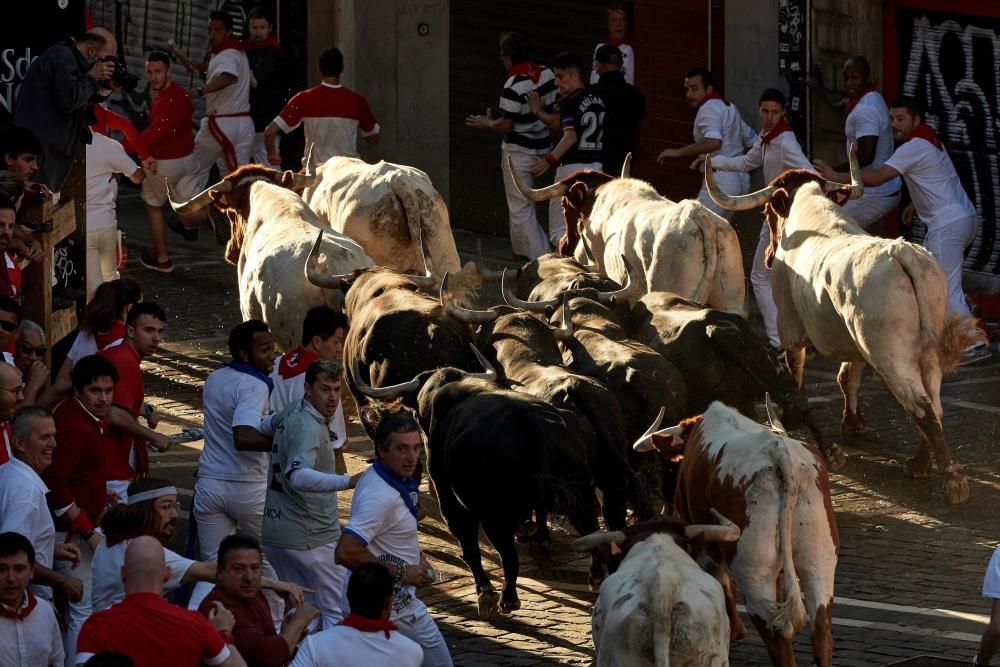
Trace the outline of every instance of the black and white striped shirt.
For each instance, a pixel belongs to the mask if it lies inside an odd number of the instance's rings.
[[[509,78],[505,84],[500,99],[500,110],[502,118],[508,118],[514,121],[513,130],[505,135],[502,144],[503,149],[539,154],[543,155],[550,150],[551,142],[549,130],[530,110],[527,101],[527,94],[534,90],[539,94],[546,110],[552,111],[557,95],[552,69],[542,66],[537,85],[527,74],[517,74]]]

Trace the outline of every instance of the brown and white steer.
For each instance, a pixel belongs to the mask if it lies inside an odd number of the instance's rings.
[[[609,544],[617,544],[625,555],[616,571],[603,582],[592,616],[592,637],[596,651],[595,667],[661,667],[724,667],[728,665],[730,630],[723,587],[717,579],[702,570],[685,549],[691,541],[733,541],[739,537],[739,528],[718,516],[723,525],[683,525],[677,521],[659,520],[635,524],[620,532],[596,533],[575,540],[573,549],[582,552],[605,550]]]
[[[942,428],[941,376],[955,369],[966,346],[985,338],[971,317],[947,313],[947,279],[930,252],[910,242],[872,237],[828,197],[846,194],[858,198],[864,189],[854,147],[849,154],[853,184],[845,185],[827,182],[811,173],[794,170],[783,174],[762,191],[742,196],[727,196],[715,187],[711,166],[706,164],[706,182],[710,195],[724,208],[744,210],[765,204],[772,238],[765,260],[772,270],[773,293],[778,309],[778,330],[789,366],[801,389],[806,345],[810,343],[823,355],[842,362],[838,379],[845,401],[843,427],[846,432],[864,429],[857,401],[864,365],[870,364],[902,407],[915,416],[921,437],[917,455],[907,463],[908,472],[915,477],[929,477],[932,472],[932,454],[945,478],[945,492],[948,503],[963,503],[969,496],[968,482],[948,448]]]
[[[575,173],[545,188],[531,189],[511,170],[515,185],[529,200],[540,201],[561,197],[567,224],[567,236],[559,247],[568,252],[575,250],[576,260],[587,266],[589,262],[583,243],[577,243],[581,235],[593,252],[596,269],[621,284],[626,280],[626,271],[621,259],[623,255],[641,274],[640,288],[630,300],[632,305],[650,291],[668,291],[720,310],[745,316],[745,286],[742,257],[736,232],[728,222],[695,200],[687,200],[677,203],[660,196],[651,185],[638,179],[618,178],[599,172],[588,170]]]
[[[715,509],[742,529],[738,542],[710,547],[708,554],[731,569],[733,582],[744,593],[747,612],[764,641],[773,664],[784,667],[796,665],[790,638],[810,621],[814,662],[821,667],[832,666],[832,608],[839,539],[830,496],[827,470],[823,455],[814,447],[789,437],[778,421],[772,417],[773,430],[756,423],[723,403],[713,402],[704,414],[658,432],[660,419],[633,446],[638,451],[656,450],[666,459],[682,458],[673,498],[678,518],[686,524],[712,523]],[[741,638],[745,633],[731,597],[727,600],[734,638]],[[805,607],[799,592],[805,593]]]

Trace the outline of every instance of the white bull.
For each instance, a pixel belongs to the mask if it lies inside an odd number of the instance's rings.
[[[335,289],[325,289],[312,283],[325,281],[331,286],[341,277],[374,264],[361,247],[349,238],[324,226],[299,195],[282,185],[292,185],[293,174],[273,171],[259,165],[247,165],[236,170],[219,182],[183,204],[172,204],[178,212],[188,213],[212,204],[226,213],[232,227],[232,235],[226,249],[226,259],[237,266],[241,314],[244,319],[261,319],[268,323],[278,345],[287,352],[300,343],[303,317],[309,308],[325,304],[338,311],[342,308],[343,292]],[[314,255],[322,255],[326,275],[321,275],[314,265]]]
[[[908,473],[919,478],[931,475],[932,455],[945,478],[946,501],[959,504],[969,498],[968,482],[950,453],[942,430],[941,375],[955,369],[965,347],[983,338],[970,317],[947,313],[947,280],[939,265],[927,250],[909,242],[872,237],[826,195],[858,197],[864,189],[854,147],[850,153],[852,185],[829,183],[812,174],[795,170],[785,173],[760,192],[739,196],[727,196],[715,187],[710,164],[706,164],[706,183],[714,200],[730,210],[744,210],[766,204],[772,239],[766,260],[772,269],[773,292],[778,309],[779,335],[792,372],[801,388],[806,345],[810,343],[824,356],[843,362],[837,378],[844,396],[843,428],[846,432],[864,429],[858,405],[858,392],[864,366],[870,363],[903,408],[915,416],[922,437],[916,456],[908,462]]]
[[[695,200],[687,200],[677,203],[660,196],[650,184],[627,176],[628,161],[621,179],[590,170],[575,173],[545,188],[531,189],[518,178],[515,170],[511,169],[513,179],[520,192],[536,202],[560,197],[567,222],[567,236],[559,249],[575,249],[576,259],[585,264],[593,259],[599,270],[620,283],[627,278],[622,255],[642,273],[641,287],[631,300],[632,306],[644,295],[653,291],[667,291],[720,310],[745,316],[745,287],[742,257],[737,235],[728,222]],[[588,257],[588,246],[593,252],[593,258]]]

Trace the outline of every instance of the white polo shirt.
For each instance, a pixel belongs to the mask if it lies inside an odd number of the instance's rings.
[[[270,376],[274,383],[274,389],[269,399],[270,410],[276,413],[281,412],[287,405],[301,400],[304,396],[305,371],[288,378],[281,377],[280,371],[280,365],[283,355],[275,358],[273,371]],[[347,441],[346,426],[343,410],[343,404],[341,400],[329,425],[331,435],[330,439],[334,449],[341,449]],[[342,384],[346,391],[346,385]]]
[[[265,483],[270,453],[266,452],[236,451],[233,439],[233,428],[237,426],[249,426],[257,429],[269,408],[268,388],[261,380],[226,366],[211,373],[206,380],[203,393],[204,428],[205,432],[204,447],[199,460],[197,476],[201,478],[232,481]]]
[[[38,474],[29,466],[17,458],[11,458],[8,463],[0,467],[0,532],[16,532],[25,536],[32,544],[36,553],[36,563],[51,569],[53,564],[55,533],[54,524],[45,497],[49,490]]]
[[[735,104],[727,103],[720,99],[711,99],[704,103],[698,108],[693,129],[694,139],[696,143],[706,139],[720,140],[723,144],[717,154],[722,156],[731,157],[741,156],[746,148],[751,146],[755,137],[755,133],[743,120]]]
[[[229,48],[213,55],[209,61],[205,80],[209,81],[218,74],[223,73],[237,77],[235,82],[215,92],[205,94],[207,115],[222,115],[249,113],[250,68],[247,56],[243,51]]]
[[[409,511],[397,490],[390,486],[371,467],[362,474],[354,491],[348,524],[343,531],[362,541],[379,562],[401,566],[420,564],[421,551],[419,545],[416,517]],[[389,618],[426,613],[426,606],[416,597],[415,586],[397,584],[394,588],[391,614]]]
[[[922,138],[912,138],[900,145],[885,164],[900,173],[906,182],[916,213],[929,229],[942,226],[955,221],[976,215],[976,210],[965,191],[947,151]]]
[[[92,561],[92,607],[94,612],[105,610],[125,598],[125,591],[121,576],[121,570],[125,560],[125,552],[132,539],[126,539],[108,548],[106,540],[101,542],[95,552]],[[164,592],[170,592],[179,587],[188,568],[196,562],[183,557],[169,549],[164,548],[165,561],[171,572],[169,580],[165,583]]]
[[[423,660],[423,650],[417,643],[396,631],[390,631],[390,637],[386,638],[384,631],[364,632],[351,627],[337,625],[307,637],[299,646],[295,659],[291,662],[290,667],[325,667],[332,664],[330,656],[336,656],[335,663],[338,667],[371,667],[375,665],[392,665],[396,667],[420,667]]]
[[[622,66],[620,69],[627,83],[635,85],[635,59],[634,50],[631,45],[624,43],[619,43],[617,46],[622,55]],[[597,50],[607,42],[600,42],[595,47],[592,59],[592,70],[589,81],[591,85],[599,82],[600,76],[597,70],[598,64],[596,60]]]
[[[857,144],[859,137],[877,136],[875,156],[871,164],[873,168],[881,167],[893,153],[894,141],[888,108],[881,94],[876,91],[869,91],[860,100],[848,115],[845,122],[845,131],[848,153],[852,144]],[[873,187],[864,186],[864,194],[890,195],[899,191],[901,186],[899,178],[894,178],[881,185]]]
[[[37,598],[37,604],[28,616],[22,620],[0,617],[0,665],[15,667],[47,667],[51,665],[62,665],[64,661],[64,652],[61,632],[53,608],[46,600]],[[28,605],[26,595],[22,608]]]
[[[92,142],[86,146],[86,230],[93,231],[116,227],[116,203],[118,192],[118,185],[116,174],[132,175],[139,167],[128,155],[120,143],[98,132],[94,132]]]

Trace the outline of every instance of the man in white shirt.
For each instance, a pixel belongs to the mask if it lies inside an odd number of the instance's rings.
[[[595,46],[592,68],[589,80],[590,84],[597,84],[600,78],[599,65],[597,55],[600,48],[606,45],[616,46],[622,54],[622,62],[620,70],[628,84],[635,85],[635,56],[633,47],[628,43],[629,23],[627,3],[619,2],[613,2],[607,5],[608,38]]]
[[[424,604],[416,597],[415,586],[433,583],[435,579],[434,571],[422,554],[418,540],[417,517],[419,512],[418,485],[413,475],[423,446],[419,426],[411,415],[399,410],[385,416],[375,430],[376,461],[362,476],[354,492],[348,525],[344,529],[335,551],[336,562],[353,571],[366,563],[379,562],[386,566],[394,580],[390,618],[402,634],[419,644],[424,652],[423,667],[450,667],[453,663],[446,643]]]
[[[764,182],[768,184],[788,169],[803,169],[816,173],[812,165],[804,154],[792,128],[785,120],[785,96],[780,90],[766,88],[761,95],[758,104],[758,113],[761,125],[761,130],[749,152],[738,157],[712,156],[712,166],[715,170],[747,173],[762,166]],[[777,308],[771,290],[771,271],[764,265],[764,256],[770,240],[770,230],[766,218],[762,224],[750,278],[758,306],[761,312],[769,342],[773,349],[779,350],[781,346],[777,330]],[[703,166],[704,156],[700,156],[692,167]]]
[[[6,667],[54,667],[63,665],[64,655],[60,629],[52,606],[45,600],[38,599],[29,587],[35,563],[35,551],[30,541],[23,535],[13,532],[0,533],[0,663]]]
[[[291,667],[366,667],[391,664],[397,667],[420,667],[423,660],[423,652],[420,646],[399,632],[397,626],[389,620],[393,602],[393,580],[386,567],[378,563],[370,563],[360,566],[351,574],[346,593],[351,613],[340,624],[310,636],[301,644]]]
[[[862,172],[865,187],[876,186],[901,176],[906,182],[912,201],[902,215],[904,224],[910,225],[915,211],[927,229],[923,244],[939,263],[948,280],[948,312],[972,317],[962,287],[962,267],[965,251],[975,238],[978,225],[977,212],[963,187],[947,151],[933,129],[924,122],[925,113],[921,104],[912,98],[903,97],[894,101],[890,109],[893,130],[900,145],[881,167],[867,166]],[[990,357],[989,347],[984,343],[977,343],[967,349],[960,363],[964,366]]]
[[[97,287],[102,283],[118,278],[118,231],[116,213],[116,203],[118,192],[117,174],[125,174],[133,183],[140,184],[144,179],[145,171],[129,157],[120,143],[98,132],[94,132],[91,143],[86,146],[86,199],[87,301],[91,300]]]
[[[236,326],[230,334],[228,343],[232,361],[209,375],[204,386],[203,401],[205,440],[198,467],[193,503],[202,561],[216,561],[219,544],[224,537],[239,530],[260,540],[272,438],[260,432],[262,419],[269,410],[269,398],[274,384],[270,377],[275,355],[273,338],[266,324],[258,320],[250,320]],[[195,609],[212,587],[199,584],[193,593],[192,604]],[[263,571],[268,576],[274,576],[274,570],[265,557]]]
[[[693,158],[708,153],[715,153],[724,157],[741,157],[745,149],[753,145],[755,134],[743,120],[737,108],[721,96],[715,87],[713,75],[707,69],[699,67],[689,70],[684,79],[685,94],[688,104],[697,111],[693,129],[694,143],[678,148],[668,148],[661,152],[657,159],[662,165],[666,159],[681,158]],[[716,181],[720,190],[729,195],[745,194],[749,188],[749,174],[739,171],[717,173]],[[710,197],[703,182],[697,200],[708,208],[729,221],[734,213],[719,206]]]

